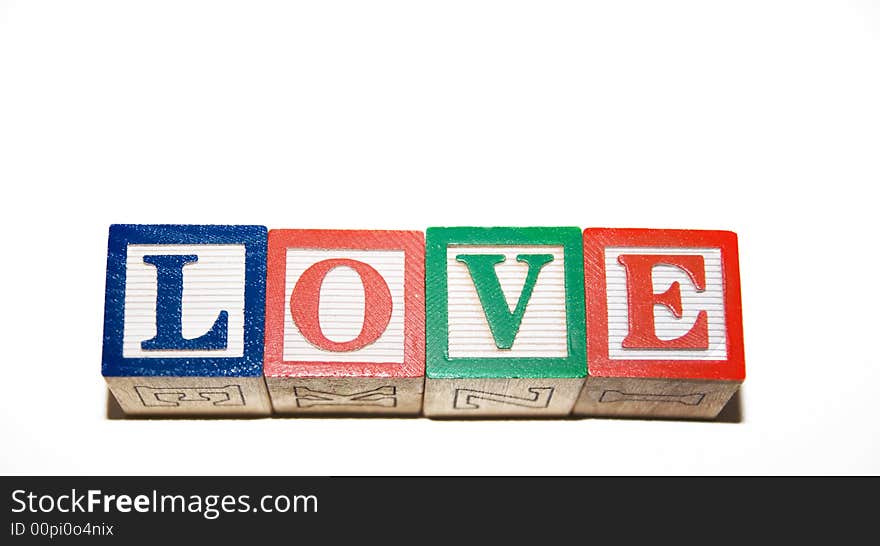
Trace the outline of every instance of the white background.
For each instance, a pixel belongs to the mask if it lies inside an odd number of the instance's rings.
[[[0,405],[0,472],[16,474],[429,474],[880,473],[880,383],[876,185],[880,180],[880,6],[870,2],[747,1],[733,2],[436,1],[108,2],[0,2],[0,220],[2,224],[2,343]],[[424,419],[146,420],[109,420],[100,365],[107,229],[111,222],[258,223],[271,227],[423,229],[431,225],[550,225],[717,228],[739,232],[748,377],[740,398],[742,422],[652,422],[633,420],[437,422]]]

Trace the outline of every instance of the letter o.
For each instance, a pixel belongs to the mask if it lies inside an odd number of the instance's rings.
[[[337,352],[348,352],[360,349],[376,341],[385,331],[390,321],[392,310],[392,298],[387,284],[379,272],[366,263],[349,259],[328,259],[314,264],[303,272],[293,289],[290,300],[290,307],[292,319],[303,336],[313,345],[323,350]],[[358,274],[363,284],[365,312],[363,324],[359,335],[350,341],[338,342],[328,339],[321,330],[319,317],[320,297],[320,290],[326,275],[333,269],[338,267],[348,267]]]

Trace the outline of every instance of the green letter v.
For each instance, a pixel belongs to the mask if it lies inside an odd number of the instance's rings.
[[[528,264],[528,273],[515,310],[511,313],[495,270],[495,265],[505,262],[505,255],[474,254],[467,255],[456,255],[456,260],[465,264],[468,268],[474,283],[475,288],[482,305],[496,345],[500,349],[510,349],[519,330],[523,316],[542,267],[554,259],[552,254],[522,254],[517,256],[516,261]]]

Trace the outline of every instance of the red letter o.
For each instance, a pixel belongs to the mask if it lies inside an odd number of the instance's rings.
[[[342,352],[358,350],[376,341],[386,329],[390,321],[392,310],[392,301],[390,291],[383,277],[372,267],[365,263],[348,259],[329,259],[314,264],[303,272],[293,289],[290,300],[291,317],[304,337],[313,345],[323,350],[337,352]],[[324,279],[329,272],[336,267],[348,267],[358,274],[363,284],[365,312],[362,328],[358,336],[350,341],[338,342],[328,339],[321,330],[319,316],[320,292]]]

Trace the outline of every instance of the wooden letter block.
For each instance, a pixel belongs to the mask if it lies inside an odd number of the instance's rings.
[[[719,231],[625,229],[587,229],[584,233],[584,249],[588,344],[588,376],[574,411],[577,415],[682,418],[715,418],[745,378],[737,241],[735,233]]]
[[[560,416],[569,415],[586,376],[585,330],[581,232],[579,228],[457,228],[429,228],[427,234],[427,367],[425,414],[430,417]]]
[[[421,411],[424,386],[424,235],[419,231],[270,230],[269,237],[266,320],[266,379],[275,412],[289,414],[417,414]]]
[[[109,237],[102,370],[111,391],[124,412],[134,415],[216,415],[257,416],[270,414],[271,407],[262,374],[266,240],[266,227],[257,226],[111,225]]]

